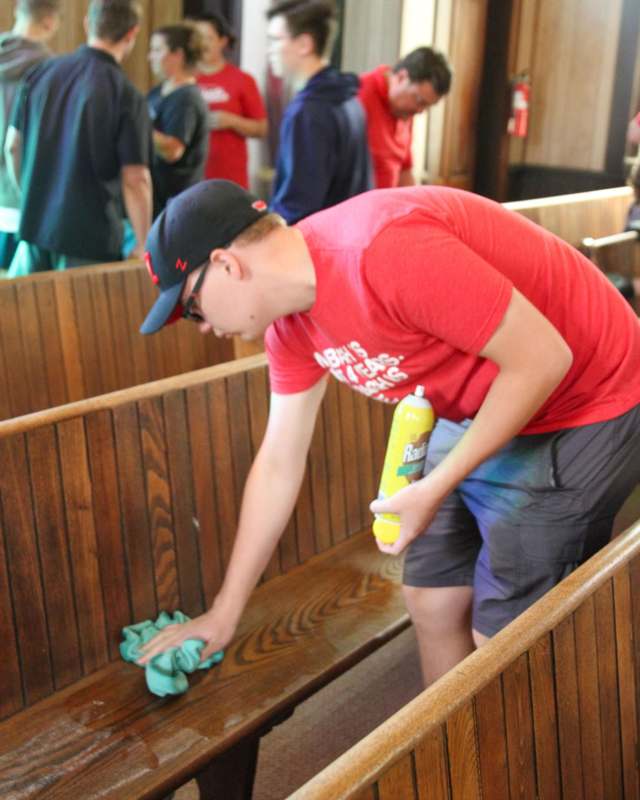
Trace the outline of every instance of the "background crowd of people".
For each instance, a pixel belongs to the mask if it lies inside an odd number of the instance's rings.
[[[120,69],[139,37],[142,10],[135,0],[91,0],[85,23],[86,43],[70,54],[53,57],[46,46],[60,25],[61,0],[16,0],[14,29],[0,36],[0,263],[8,277],[141,256],[150,224],[171,198],[204,178],[221,178],[249,187],[247,138],[264,138],[268,132],[267,113],[255,79],[226,59],[235,37],[228,22],[218,14],[205,14],[153,30],[148,47],[148,59],[157,84],[144,98]],[[328,63],[337,28],[334,5],[327,0],[289,0],[275,4],[268,12],[268,57],[272,73],[291,82],[296,91],[284,114],[280,128],[271,207],[291,223],[372,188],[411,184],[412,117],[436,103],[449,89],[452,75],[444,56],[427,47],[418,48],[393,67],[383,65],[362,77],[339,71]]]

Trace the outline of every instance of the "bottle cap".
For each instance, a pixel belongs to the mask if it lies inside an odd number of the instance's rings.
[[[422,385],[417,385],[415,391],[414,390],[414,395],[421,398],[425,396],[424,386]]]

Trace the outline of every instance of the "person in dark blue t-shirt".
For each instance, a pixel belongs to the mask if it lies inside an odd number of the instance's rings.
[[[203,40],[195,25],[190,23],[182,23],[159,28],[153,33],[150,45],[149,60],[153,71],[163,82],[152,89],[147,98],[153,126],[154,155],[152,169],[154,192],[154,215],[158,214],[166,204],[167,200],[185,189],[202,180],[208,152],[208,111],[196,83],[196,69],[204,48]]]
[[[357,97],[360,82],[356,75],[342,73],[329,66],[324,54],[329,51],[335,22],[333,7],[327,2],[289,2],[280,2],[268,11],[269,60],[273,73],[279,77],[286,75],[304,85],[286,109],[280,128],[280,139],[271,209],[279,214],[290,224],[322,209],[327,208],[373,187],[364,110]]]
[[[144,98],[134,87],[119,66],[134,47],[140,24],[140,7],[134,0],[91,0],[88,11],[88,43],[71,54],[48,60],[27,77],[15,103],[5,149],[10,158],[10,167],[21,188],[19,243],[9,271],[10,277],[46,270],[120,260],[122,234],[121,203],[123,201],[138,243],[132,254],[140,256],[151,223],[150,122]]]

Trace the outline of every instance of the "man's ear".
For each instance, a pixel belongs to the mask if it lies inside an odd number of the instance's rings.
[[[300,55],[305,57],[315,54],[315,45],[313,37],[308,33],[301,33],[296,38],[297,49]]]
[[[223,271],[232,278],[236,280],[243,280],[247,275],[246,270],[235,255],[225,248],[217,248],[210,252],[209,259],[212,267]]]

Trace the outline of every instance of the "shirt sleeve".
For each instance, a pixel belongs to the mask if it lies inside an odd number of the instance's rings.
[[[262,98],[255,80],[251,75],[245,73],[241,100],[242,114],[243,117],[256,120],[261,120],[266,118],[267,114]]]
[[[150,165],[152,148],[151,141],[151,124],[146,103],[141,95],[131,96],[129,103],[123,104],[118,130],[117,151],[121,166],[136,165]]]
[[[510,280],[481,257],[455,235],[443,227],[422,222],[419,216],[411,215],[401,223],[385,229],[373,242],[366,254],[367,273],[372,287],[381,300],[394,323],[407,329],[422,331],[463,352],[478,355],[495,332],[505,314],[511,298],[513,285]]]
[[[287,223],[292,224],[324,207],[324,203],[335,167],[335,156],[334,133],[330,115],[319,111],[313,107],[301,107],[287,120],[282,129],[274,195],[271,205],[271,210],[283,216]]]
[[[413,168],[412,146],[413,128],[413,120],[411,119],[408,124],[408,141],[406,150],[402,164],[402,172]]]
[[[267,330],[265,337],[265,349],[268,359],[271,390],[279,394],[291,394],[307,390],[320,380],[326,371],[314,358],[313,347],[294,317],[284,317],[273,323]]]

